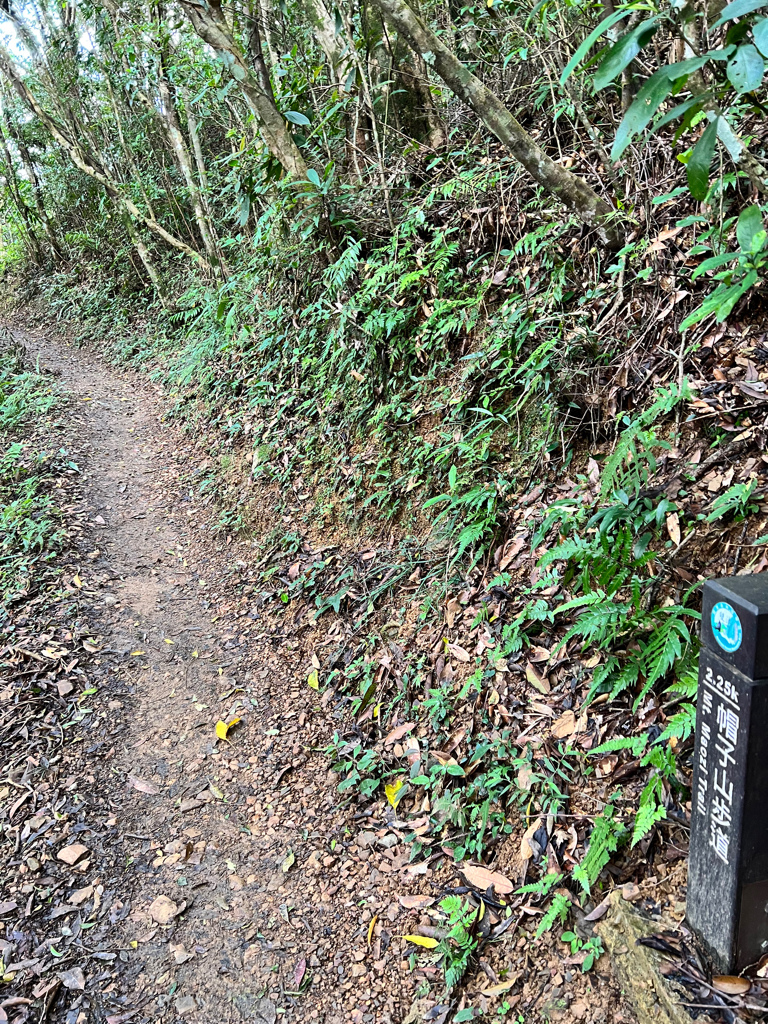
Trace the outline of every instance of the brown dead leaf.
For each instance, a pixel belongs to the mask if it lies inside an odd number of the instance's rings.
[[[666,526],[669,537],[676,546],[681,543],[681,532],[679,522],[679,517],[677,513],[671,513],[666,516]]]
[[[407,895],[398,895],[398,900],[402,907],[406,909],[423,909],[434,904],[435,899],[427,896],[413,895],[405,894]]]
[[[384,742],[385,745],[389,745],[404,737],[409,732],[416,727],[417,722],[408,722],[396,727],[385,737]]]
[[[470,660],[470,654],[462,647],[457,644],[452,643],[448,645],[450,653],[459,661],[463,663],[468,663]]]
[[[456,598],[451,598],[446,604],[445,613],[446,623],[449,628],[453,627],[457,616],[461,611],[461,606]]]
[[[84,991],[86,983],[84,973],[78,966],[71,969],[60,972],[58,977],[67,989],[78,991]]]
[[[507,895],[513,892],[516,886],[504,875],[484,867],[465,863],[459,866],[459,870],[468,884],[482,892],[486,891],[492,885],[497,895]]]
[[[576,716],[572,710],[566,710],[562,716],[552,725],[552,735],[557,738],[565,738],[573,735],[576,730]]]
[[[480,990],[482,995],[490,997],[503,994],[511,989],[517,983],[523,972],[517,971],[505,981]]]
[[[526,535],[522,535],[515,538],[509,541],[505,544],[503,553],[499,565],[499,571],[504,572],[514,559],[518,555],[525,545]]]
[[[152,903],[149,908],[150,917],[157,923],[163,925],[169,924],[184,908],[186,904],[182,904],[181,907],[168,897],[164,895],[159,895]]]
[[[140,792],[150,795],[158,795],[161,791],[156,785],[146,780],[136,777],[131,776],[128,781],[130,786]]]
[[[713,977],[712,984],[715,989],[729,995],[742,995],[749,991],[751,984],[747,979],[735,976],[730,976],[726,975]]]
[[[521,841],[520,854],[522,860],[530,860],[534,854],[534,850],[528,842],[542,826],[542,822],[541,818],[537,818],[529,827],[525,832]]]

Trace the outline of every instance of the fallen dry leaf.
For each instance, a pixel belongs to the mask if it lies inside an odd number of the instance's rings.
[[[541,693],[547,695],[552,691],[548,680],[546,676],[540,676],[530,661],[526,665],[526,678],[531,685]]]
[[[156,785],[146,780],[136,777],[129,777],[129,785],[140,792],[151,795],[158,795],[161,791]]]
[[[159,895],[152,903],[149,908],[149,913],[152,919],[157,923],[163,925],[170,923],[181,911],[182,907],[180,908],[175,902],[165,895]]]
[[[751,987],[749,980],[741,977],[724,975],[726,976],[714,976],[712,980],[712,984],[715,989],[725,994],[732,995],[742,995],[749,991]]]
[[[402,780],[398,780],[393,783],[389,783],[385,785],[385,795],[390,805],[395,809],[398,801],[398,794],[402,789],[404,784]]]
[[[422,909],[433,905],[435,901],[432,897],[416,895],[399,895],[397,898],[402,907],[406,909]]]
[[[557,738],[565,738],[571,736],[576,730],[576,716],[572,710],[568,710],[558,719],[552,724],[552,735]]]
[[[521,976],[521,972],[517,972],[505,981],[480,990],[482,995],[487,996],[494,996],[502,994],[510,990],[517,982]]]
[[[393,729],[384,739],[384,744],[387,745],[392,744],[403,737],[415,727],[417,723],[413,722],[407,722]]]
[[[492,885],[497,895],[508,895],[514,891],[516,885],[502,874],[478,865],[462,864],[458,868],[468,884],[482,892],[486,891]]]
[[[227,722],[220,720],[216,723],[215,731],[217,738],[223,741],[227,741],[229,731],[241,720],[238,716]]]
[[[666,516],[666,527],[669,537],[675,545],[679,545],[681,542],[681,532],[679,522],[679,517],[677,513],[671,513]]]
[[[57,975],[67,989],[85,991],[85,977],[83,971],[78,967],[61,972]]]
[[[468,663],[470,660],[470,654],[462,647],[456,644],[452,643],[448,645],[449,652],[459,661],[463,663]]]

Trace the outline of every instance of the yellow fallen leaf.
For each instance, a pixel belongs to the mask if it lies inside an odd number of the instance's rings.
[[[386,797],[390,805],[395,809],[398,802],[397,795],[403,787],[404,783],[400,780],[395,781],[397,782],[386,784],[385,787],[385,791]]]
[[[175,641],[171,639],[167,638],[164,638],[164,642],[167,644],[174,645]]]
[[[374,928],[378,919],[378,915],[374,915],[370,923],[367,935],[367,945],[369,949],[371,946],[372,939]]]
[[[215,731],[218,738],[225,741],[228,739],[228,731],[241,720],[238,716],[227,723],[220,719],[216,724]]]
[[[144,655],[145,651],[141,650],[137,650],[132,652],[131,653],[131,657],[135,656]]]
[[[491,986],[485,989],[481,989],[481,993],[486,996],[494,996],[502,994],[510,990],[516,983],[519,980],[520,972],[516,972],[512,977],[505,981]]]
[[[315,690],[319,690],[319,679],[318,672],[315,668],[309,675],[307,680],[309,687]]]
[[[406,939],[404,940],[425,948],[432,949],[436,948],[438,945],[438,940],[433,938],[419,935],[410,934],[402,937]]]
[[[82,588],[83,584],[81,579],[78,574],[75,574],[72,581],[77,588]]]
[[[209,783],[209,789],[215,798],[223,800],[224,799],[224,795],[222,791],[216,786],[212,783]]]
[[[193,658],[197,658],[199,657],[199,653],[197,649],[192,652],[192,656]]]
[[[526,677],[529,683],[540,692],[545,695],[551,693],[551,687],[546,675],[540,676],[530,661],[528,661],[526,669]]]

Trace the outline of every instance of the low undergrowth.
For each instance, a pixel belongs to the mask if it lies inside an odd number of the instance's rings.
[[[3,604],[28,597],[40,587],[53,561],[61,550],[66,538],[64,522],[55,497],[56,478],[67,468],[65,453],[39,450],[36,427],[58,406],[59,398],[49,379],[36,371],[23,369],[20,358],[15,352],[0,352],[0,600]]]

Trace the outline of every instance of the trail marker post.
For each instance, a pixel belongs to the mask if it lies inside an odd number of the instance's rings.
[[[768,953],[768,574],[711,580],[704,585],[690,840],[687,918],[720,971],[739,970]]]

